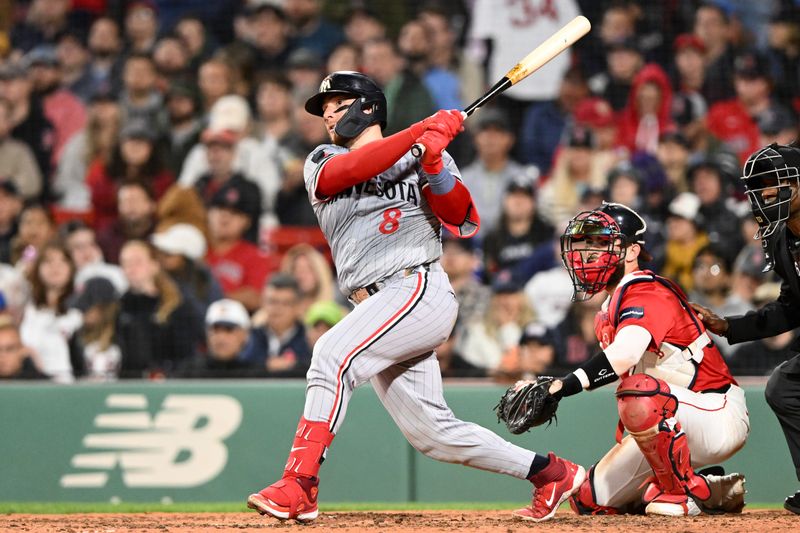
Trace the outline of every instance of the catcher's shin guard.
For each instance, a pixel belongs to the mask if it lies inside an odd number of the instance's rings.
[[[620,514],[620,510],[616,508],[607,506],[600,505],[596,501],[594,490],[592,486],[592,482],[594,474],[594,466],[589,471],[587,477],[576,492],[570,497],[569,504],[574,513],[581,515],[611,515]]]
[[[281,519],[293,519],[303,522],[311,521],[318,516],[317,496],[318,492],[318,474],[321,464],[324,460],[326,451],[334,436],[329,430],[327,422],[313,422],[301,417],[287,462],[281,479],[257,493],[249,495],[248,506],[262,514],[266,514]]]
[[[695,473],[690,464],[690,456],[687,438],[674,416],[678,405],[677,399],[670,393],[669,385],[664,381],[645,374],[634,374],[623,379],[616,392],[620,419],[622,423],[636,442],[654,472],[655,482],[650,484],[644,494],[645,503],[658,499],[681,504],[687,495],[702,500],[708,499],[710,495],[709,487],[705,479]]]

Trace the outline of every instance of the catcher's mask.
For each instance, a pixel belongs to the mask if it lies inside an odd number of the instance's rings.
[[[800,149],[776,144],[772,144],[752,154],[744,165],[742,179],[752,212],[758,224],[759,228],[754,237],[758,239],[771,236],[791,215],[791,202],[800,185],[798,169],[800,165]]]
[[[356,98],[356,101],[349,105],[347,112],[340,118],[334,129],[337,135],[348,140],[356,137],[372,124],[379,123],[382,130],[386,127],[387,115],[387,106],[386,99],[382,91],[374,81],[365,75],[355,71],[338,71],[332,73],[322,80],[318,93],[310,97],[305,104],[305,110],[314,115],[323,116],[322,103],[327,96],[336,94]]]
[[[604,289],[617,272],[622,272],[624,268],[623,263],[629,245],[636,243],[643,245],[643,235],[646,230],[646,223],[636,212],[624,205],[615,203],[604,203],[600,208],[580,213],[570,220],[564,233],[561,237],[561,253],[562,261],[571,278],[574,290],[572,301],[584,301]]]

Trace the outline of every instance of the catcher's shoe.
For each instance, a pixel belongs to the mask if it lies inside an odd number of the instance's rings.
[[[318,514],[317,496],[318,492],[318,479],[314,478],[286,476],[257,493],[248,496],[247,504],[249,508],[257,510],[261,515],[268,515],[282,520],[293,519],[299,522],[310,522],[317,518]]]
[[[516,518],[535,522],[541,522],[551,519],[560,505],[579,489],[586,477],[585,469],[581,466],[556,456],[551,452],[549,456],[551,463],[545,470],[552,469],[563,469],[563,474],[554,480],[538,486],[533,491],[532,505],[512,512]]]
[[[784,504],[784,508],[789,511],[796,514],[800,515],[800,490],[793,495],[786,498]]]

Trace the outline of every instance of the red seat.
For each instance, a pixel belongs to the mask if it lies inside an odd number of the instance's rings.
[[[273,258],[278,266],[280,262],[288,250],[297,244],[301,243],[305,243],[310,245],[325,255],[329,262],[332,262],[331,252],[323,233],[318,227],[293,226],[281,226],[272,228],[261,230],[260,240],[262,247]]]

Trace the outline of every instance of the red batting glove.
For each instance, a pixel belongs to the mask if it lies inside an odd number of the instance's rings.
[[[447,146],[451,139],[446,133],[439,132],[434,129],[428,129],[422,136],[417,139],[417,142],[425,146],[425,151],[421,159],[421,165],[424,172],[430,175],[437,175],[443,170],[442,152]]]
[[[427,129],[437,129],[446,131],[450,139],[454,138],[459,132],[463,131],[463,116],[460,110],[439,110],[434,114],[412,125],[409,129],[415,138],[420,137]]]

